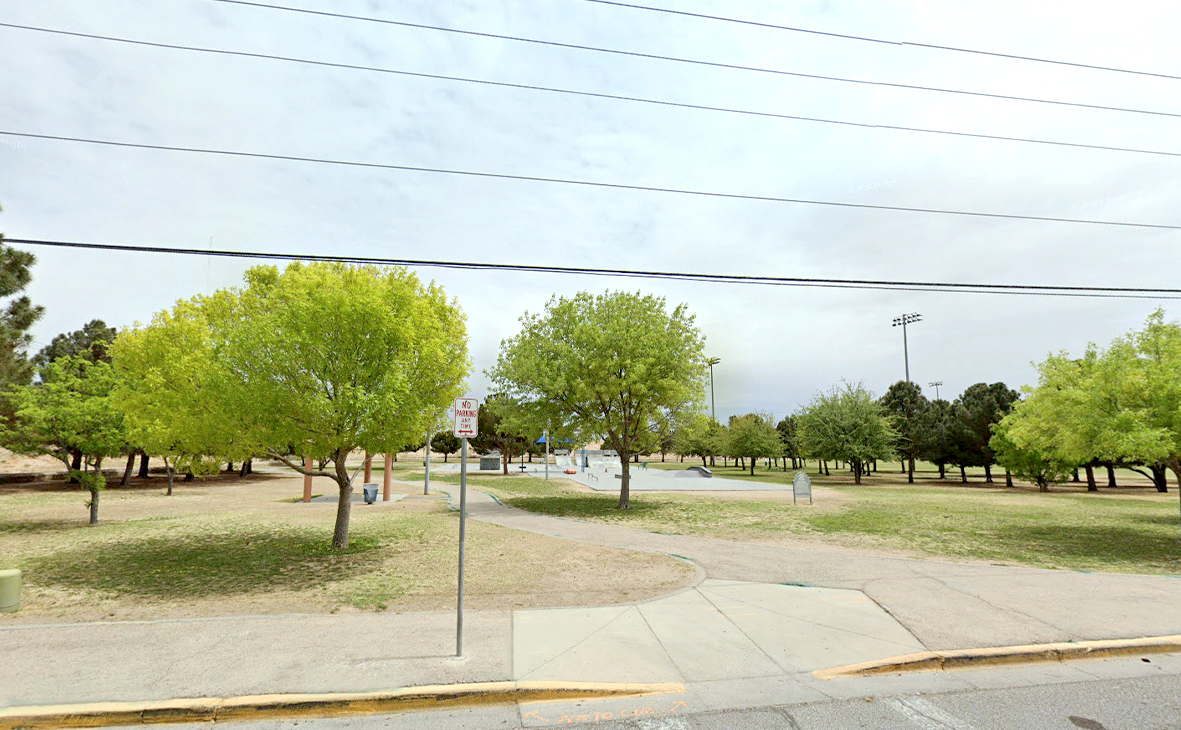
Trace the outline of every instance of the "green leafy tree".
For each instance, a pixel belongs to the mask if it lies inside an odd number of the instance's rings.
[[[109,347],[117,335],[117,328],[109,327],[102,320],[96,319],[84,325],[82,329],[57,335],[50,344],[43,348],[34,356],[33,361],[36,366],[41,367],[59,358],[67,356],[80,356],[92,362],[104,361],[110,363]]]
[[[882,407],[861,384],[846,384],[817,395],[796,417],[800,444],[804,453],[818,459],[846,461],[852,465],[855,484],[860,484],[865,464],[873,460],[893,458],[897,435]]]
[[[674,450],[679,454],[694,456],[701,458],[704,466],[708,467],[708,459],[723,454],[726,441],[726,428],[701,413],[689,413],[678,419],[674,434]]]
[[[558,432],[568,432],[587,442],[601,436],[605,446],[619,454],[622,472],[619,508],[630,508],[630,458],[636,454],[650,453],[665,432],[684,414],[699,408],[703,400],[706,371],[703,339],[684,304],[669,311],[663,298],[627,292],[609,292],[597,296],[583,291],[570,298],[553,297],[542,314],[521,317],[522,332],[503,343],[497,365],[487,374],[498,387],[537,423],[550,423]]]
[[[35,256],[27,252],[15,250],[5,245],[0,233],[0,418],[12,418],[14,407],[8,395],[12,388],[29,384],[35,370],[27,355],[27,349],[33,340],[28,331],[43,313],[43,308],[32,304],[30,297],[20,294],[31,281],[31,269],[35,262]]]
[[[40,382],[18,387],[12,394],[16,410],[15,427],[6,434],[7,440],[19,453],[44,454],[58,458],[90,494],[89,509],[91,525],[98,522],[99,494],[105,484],[101,471],[103,458],[121,453],[126,439],[122,415],[112,401],[117,377],[110,365],[102,361],[93,363],[79,356],[65,356],[47,364],[39,370]],[[81,469],[72,469],[73,456],[81,453]]]
[[[432,451],[443,454],[447,463],[450,454],[456,453],[460,450],[461,442],[459,438],[455,436],[452,430],[446,430],[435,434],[432,438],[431,443]]]
[[[478,436],[469,440],[473,448],[480,453],[500,452],[503,474],[507,476],[510,463],[518,456],[524,453],[529,444],[525,435],[527,427],[514,418],[520,419],[519,408],[506,397],[502,395],[492,395],[479,408],[477,423]]]
[[[954,463],[959,450],[958,444],[960,427],[953,404],[946,400],[938,399],[929,402],[920,419],[918,435],[920,446],[919,452],[920,457],[936,465],[939,470],[939,478],[944,480],[946,473],[946,464]]]
[[[895,447],[899,454],[907,460],[908,483],[914,483],[915,460],[920,457],[923,451],[923,436],[924,416],[930,404],[917,384],[906,381],[899,381],[891,385],[881,400],[882,406],[892,418],[898,437]]]
[[[995,462],[995,455],[990,445],[993,432],[992,427],[1004,417],[1019,398],[1019,394],[1001,382],[990,384],[978,383],[968,387],[954,404],[961,429],[959,446],[956,461],[962,466],[984,466],[987,483],[992,481],[991,467]]]
[[[122,331],[110,347],[113,365],[119,375],[114,400],[126,419],[128,440],[145,453],[160,456],[164,461],[167,474],[167,495],[173,495],[175,473],[208,474],[216,472],[218,460],[244,460],[264,447],[248,440],[248,428],[236,416],[234,397],[214,352],[212,332],[207,314],[197,301],[181,301],[171,309],[156,314],[149,326]]]
[[[787,416],[776,424],[776,426],[782,446],[785,459],[791,459],[792,468],[796,468],[796,460],[801,457],[796,419],[792,416]],[[784,468],[786,471],[786,462]]]
[[[441,414],[460,393],[469,368],[463,314],[436,284],[422,285],[414,275],[401,268],[357,267],[334,263],[292,264],[283,271],[263,265],[246,272],[246,287],[178,303],[173,319],[182,319],[192,342],[200,345],[195,357],[200,376],[191,390],[182,380],[175,395],[183,403],[186,393],[204,409],[193,416],[198,426],[161,423],[161,442],[176,436],[186,450],[229,457],[232,451],[267,454],[300,473],[335,480],[339,495],[332,547],[347,548],[353,480],[345,461],[354,450],[390,454],[436,427]],[[303,468],[303,455],[333,464],[333,470]],[[206,432],[210,412],[226,419]],[[179,340],[160,335],[161,345]],[[119,341],[114,351],[116,365],[120,362]]]
[[[997,462],[1008,469],[1016,476],[1032,481],[1038,485],[1040,491],[1047,492],[1051,484],[1062,482],[1069,478],[1077,463],[1063,458],[1046,433],[1040,430],[1037,423],[1039,419],[1027,417],[1026,412],[1038,407],[1029,401],[1017,402],[1014,408],[994,427],[995,433],[990,442],[990,447],[996,456]]]
[[[754,475],[755,461],[759,458],[776,458],[783,454],[783,443],[770,415],[759,413],[752,413],[744,415],[731,417],[728,426],[728,438],[729,451],[732,456],[748,458],[750,475]]]

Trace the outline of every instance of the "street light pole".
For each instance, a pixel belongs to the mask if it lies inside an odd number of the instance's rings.
[[[934,387],[936,390],[936,400],[940,400],[939,393],[939,387],[944,383],[941,381],[935,381],[927,383],[930,387]]]
[[[904,314],[894,318],[892,326],[902,326],[903,330],[904,346],[904,356],[905,374],[906,382],[910,382],[909,370],[908,351],[907,332],[906,328],[908,324],[918,322],[922,320],[921,314],[915,313]]]
[[[714,385],[713,366],[720,363],[720,358],[710,358],[706,361],[710,369],[710,380],[711,402],[711,417],[714,422],[716,422],[716,404],[714,392]]]

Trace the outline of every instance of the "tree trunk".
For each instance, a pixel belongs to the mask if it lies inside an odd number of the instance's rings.
[[[501,459],[502,461],[503,475],[507,476],[509,472],[508,473],[508,469],[511,458],[507,451],[502,451]]]
[[[619,509],[630,509],[630,464],[626,453],[621,452],[620,455],[622,470],[621,478],[620,495],[618,506]]]
[[[1044,493],[1049,491],[1048,486],[1048,482],[1044,476],[1039,475],[1036,480],[1039,487],[1039,491]]]
[[[1012,488],[1014,486],[1013,483],[1012,474],[1009,468],[1005,468],[1006,487]]]
[[[1080,483],[1081,482],[1079,471],[1076,466],[1073,471],[1072,482],[1075,483]]]
[[[1157,491],[1161,493],[1167,493],[1166,468],[1162,465],[1157,464],[1149,466],[1153,476],[1153,480]]]
[[[709,460],[709,467],[716,467],[716,460],[714,455],[710,455]]]
[[[123,487],[128,486],[131,475],[134,470],[136,457],[136,453],[133,451],[128,456],[124,472],[120,482],[120,486]]]
[[[227,463],[227,467],[226,472],[228,473],[232,473],[235,471],[234,464],[231,460]]]
[[[901,460],[903,461],[900,461],[900,473],[906,473],[906,464],[905,460]]]
[[[966,470],[964,466],[960,464],[961,480],[962,483],[967,483]]]
[[[195,474],[191,471],[186,471],[183,482],[191,482],[195,480]]]
[[[986,479],[986,483],[993,483],[993,480],[991,472],[991,464],[986,463],[984,466],[985,470]]]
[[[142,479],[147,479],[149,476],[149,456],[144,452],[140,452],[140,459],[138,477]]]
[[[98,524],[99,491],[100,490],[95,489],[91,491],[91,498],[89,504],[89,526]]]
[[[914,484],[914,478],[915,460],[913,456],[908,457],[908,484]]]
[[[447,463],[449,459],[449,452],[445,452],[444,455],[445,463]]]
[[[169,461],[167,457],[164,458],[167,475],[167,488],[166,495],[170,497],[173,493],[173,486],[175,470]]]
[[[754,472],[756,459],[752,456],[749,463],[749,470],[750,476],[754,477]]]
[[[703,468],[708,468],[708,464],[705,456],[702,456],[703,464]]]
[[[939,479],[942,480],[946,478],[945,471],[945,464],[943,463],[938,464],[939,474]]]
[[[824,464],[824,470],[825,476],[830,476],[829,466],[828,465],[827,461],[825,461]]]
[[[853,462],[853,472],[855,484],[860,485],[861,483],[861,477],[862,467],[861,462],[858,460]]]
[[[1096,483],[1093,466],[1089,464],[1085,466],[1087,486],[1087,492],[1097,492],[1098,488]]]
[[[1108,487],[1114,488],[1117,487],[1116,478],[1114,468],[1112,464],[1107,464],[1106,467],[1108,479]]]
[[[238,474],[239,477],[245,477],[249,473],[250,465],[250,460],[244,460],[241,464]]]
[[[351,508],[352,487],[345,461],[348,454],[343,450],[337,450],[335,461],[335,476],[339,489],[339,498],[332,543],[333,549],[343,549],[348,547],[348,537]]]

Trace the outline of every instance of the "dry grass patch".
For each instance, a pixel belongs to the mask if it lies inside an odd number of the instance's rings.
[[[161,479],[131,490],[110,489],[103,493],[98,527],[86,528],[83,493],[62,487],[0,488],[0,564],[25,571],[23,611],[0,618],[4,621],[120,619],[270,613],[450,608],[455,600],[458,518],[440,499],[413,494],[391,505],[354,504],[349,549],[333,552],[329,545],[336,505],[292,503],[291,498],[302,493],[302,478],[259,474],[245,479],[229,478],[178,484],[174,496],[164,496]],[[694,568],[674,558],[573,543],[468,520],[467,602],[472,608],[589,605],[648,598],[685,586],[696,576]],[[315,492],[329,492],[334,485],[316,483]]]

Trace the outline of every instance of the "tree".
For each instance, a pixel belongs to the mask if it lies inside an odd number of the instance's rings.
[[[6,434],[6,440],[20,453],[51,455],[60,460],[82,486],[90,492],[89,524],[98,524],[99,493],[106,484],[100,469],[104,458],[121,453],[124,447],[125,437],[122,415],[113,404],[116,376],[111,366],[104,362],[93,363],[80,356],[66,356],[45,365],[39,370],[40,382],[19,387],[13,392],[13,402],[16,408],[15,429]],[[72,468],[74,454],[81,454],[81,469]]]
[[[725,428],[705,415],[693,412],[679,418],[674,429],[674,450],[679,454],[695,456],[703,459],[703,467],[708,467],[708,458],[722,454],[725,448],[726,434]]]
[[[918,453],[920,457],[936,465],[939,470],[939,478],[944,480],[946,464],[954,462],[958,452],[957,439],[959,425],[953,404],[943,399],[938,399],[929,402],[920,419],[918,434],[920,448]]]
[[[528,446],[528,441],[523,434],[524,429],[512,420],[517,410],[508,398],[502,395],[493,395],[479,408],[477,424],[478,435],[469,442],[479,453],[500,452],[503,474],[507,476],[509,466],[512,460],[524,452]]]
[[[990,448],[995,453],[997,461],[1018,476],[1035,482],[1041,492],[1048,492],[1050,484],[1063,482],[1069,477],[1077,463],[1062,458],[1035,419],[1028,418],[1026,413],[1032,409],[1029,400],[1017,404],[994,428],[995,433],[990,442]]]
[[[750,475],[754,475],[755,459],[760,458],[775,458],[783,454],[783,443],[770,415],[759,413],[752,413],[741,416],[731,416],[728,426],[729,437],[728,442],[730,455],[748,458]]]
[[[992,427],[1004,417],[1019,398],[1019,394],[1001,382],[990,384],[978,383],[968,387],[954,404],[964,439],[963,447],[957,461],[962,465],[979,465],[985,468],[986,481],[992,483],[991,467],[995,462],[995,455],[989,443],[993,434]]]
[[[893,458],[893,448],[897,435],[882,407],[861,384],[852,385],[847,383],[819,394],[796,416],[799,441],[804,453],[818,459],[846,461],[852,466],[855,483],[860,484],[865,463],[873,460]]]
[[[446,430],[438,433],[433,436],[431,442],[431,450],[443,454],[447,463],[450,454],[458,452],[461,446],[461,440],[450,430]]]
[[[104,361],[110,363],[109,347],[117,335],[117,328],[109,327],[102,320],[96,319],[84,325],[82,329],[57,335],[51,342],[34,356],[33,361],[36,366],[41,367],[59,358],[67,356],[80,356],[91,362]]]
[[[630,460],[632,455],[650,452],[677,419],[701,406],[707,369],[703,352],[704,340],[684,304],[668,312],[664,298],[627,292],[608,292],[598,296],[582,291],[571,298],[554,296],[540,315],[523,314],[521,333],[503,343],[497,363],[488,374],[494,383],[536,423],[551,423],[555,431],[573,433],[581,440],[601,440],[620,457],[622,473],[619,508],[630,508]]]
[[[801,455],[799,444],[797,423],[795,417],[791,416],[787,416],[775,425],[778,432],[780,440],[782,444],[782,453],[785,459],[791,459],[792,469],[796,468],[796,461]],[[786,462],[783,469],[786,470]]]
[[[173,313],[197,330],[191,334],[194,342],[205,342],[197,356],[209,360],[193,398],[227,417],[225,424],[206,433],[212,437],[202,452],[229,456],[232,450],[268,454],[299,473],[329,478],[337,483],[339,496],[332,547],[347,548],[353,477],[345,466],[348,455],[359,448],[371,453],[391,453],[436,427],[441,413],[458,397],[469,368],[463,314],[436,284],[422,285],[414,275],[402,268],[357,267],[333,263],[296,263],[282,270],[264,265],[246,271],[246,287],[179,303]],[[330,460],[333,470],[303,468],[302,456]],[[171,422],[162,425],[164,434],[185,435]],[[193,393],[181,382],[177,396]],[[186,449],[201,440],[185,437]],[[208,413],[199,413],[196,420],[206,422]],[[120,360],[116,341],[115,362]]]
[[[908,483],[914,483],[915,459],[922,455],[923,447],[922,434],[925,412],[930,405],[918,385],[908,381],[899,381],[891,385],[880,402],[887,413],[892,416],[894,427],[898,435],[896,449],[907,461]]]
[[[149,326],[121,332],[110,347],[113,366],[120,375],[114,399],[126,420],[128,440],[146,453],[163,457],[167,474],[167,494],[172,496],[176,472],[198,474],[215,473],[218,462],[245,459],[265,447],[249,440],[247,427],[236,414],[234,397],[217,360],[208,314],[197,301],[181,301],[170,311],[157,312]]]
[[[28,296],[18,296],[31,281],[31,269],[35,262],[35,257],[32,253],[15,250],[4,245],[2,233],[0,236],[0,300],[9,299],[0,309],[0,418],[11,418],[14,408],[7,395],[15,387],[27,385],[33,376],[34,368],[27,355],[27,349],[33,340],[28,330],[43,315],[43,308],[32,304]]]

